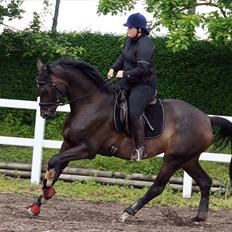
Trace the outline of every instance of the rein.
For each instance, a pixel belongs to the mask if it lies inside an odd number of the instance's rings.
[[[61,102],[59,102],[58,106],[62,106],[68,104],[70,104],[78,101],[89,96],[89,94],[86,95],[78,97],[75,98],[67,101]]]
[[[54,107],[62,106],[64,105],[73,103],[78,101],[88,96],[90,94],[82,96],[78,97],[75,98],[67,101],[64,100],[64,101],[60,99],[57,93],[60,93],[63,98],[67,96],[61,91],[61,90],[57,88],[55,83],[51,82],[43,81],[39,81],[41,80],[36,79],[37,84],[41,85],[45,84],[49,84],[52,89],[56,99],[56,101],[52,102],[41,102],[40,101],[39,106],[43,107],[50,106],[56,106]]]

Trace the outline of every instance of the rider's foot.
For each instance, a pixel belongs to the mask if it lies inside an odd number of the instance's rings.
[[[139,147],[139,148],[134,150],[132,153],[131,157],[131,161],[139,161],[143,159],[145,157],[144,146],[143,146]]]

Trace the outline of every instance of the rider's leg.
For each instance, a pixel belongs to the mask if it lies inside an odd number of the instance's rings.
[[[144,155],[144,136],[145,138],[144,131],[144,127],[142,117],[138,117],[140,118],[132,121],[131,122],[132,135],[134,140],[135,149],[132,154],[131,159],[131,160],[138,161],[142,159]]]
[[[131,160],[133,160],[138,161],[142,159],[144,155],[144,128],[143,121],[141,115],[144,111],[145,108],[155,93],[155,89],[151,86],[145,85],[140,85],[142,84],[134,86],[131,90],[131,92],[129,98],[129,113],[131,125],[132,134],[134,142],[135,149],[132,153]]]

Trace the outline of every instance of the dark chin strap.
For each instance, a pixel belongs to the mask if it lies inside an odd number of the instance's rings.
[[[142,33],[141,29],[137,28],[136,27],[137,31],[135,38],[139,38],[139,33]]]

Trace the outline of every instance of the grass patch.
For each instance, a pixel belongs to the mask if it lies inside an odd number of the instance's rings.
[[[78,200],[104,201],[112,202],[116,202],[126,204],[131,204],[143,196],[148,188],[138,189],[131,187],[123,187],[111,185],[103,185],[93,182],[95,181],[81,182],[75,182],[69,183],[61,181],[58,181],[55,186],[57,192],[56,196],[59,196],[71,198]],[[182,207],[188,207],[193,208],[198,207],[200,194],[195,192],[191,199],[183,199],[181,192],[174,192],[167,186],[163,193],[159,196],[151,201],[148,205],[153,206],[159,206]],[[29,180],[21,179],[15,179],[7,177],[0,175],[0,193],[23,194],[30,195],[34,197],[39,195],[41,190],[41,186],[35,186],[30,184]],[[210,199],[210,209],[219,210],[219,209],[232,208],[232,198],[227,198],[219,197],[216,195],[212,195]]]
[[[137,173],[141,173],[147,175],[156,175],[159,171],[162,164],[162,158],[155,157],[139,162],[132,162],[124,160],[114,157],[106,157],[97,155],[95,159],[74,161],[70,162],[69,167],[90,168],[106,171],[121,172],[128,174]],[[28,163],[32,163],[32,148],[25,147],[7,146],[0,146],[0,162],[7,162]],[[228,172],[228,168],[229,164],[225,163],[220,163],[204,161],[200,161],[202,166],[206,171],[214,180],[218,180],[223,183],[227,182],[229,177]],[[58,153],[58,149],[43,149],[43,164],[46,165],[49,158],[53,155]],[[180,170],[174,174],[176,176],[182,176],[184,171]]]

